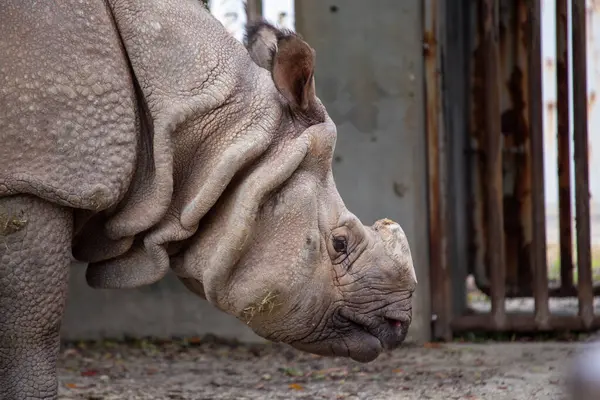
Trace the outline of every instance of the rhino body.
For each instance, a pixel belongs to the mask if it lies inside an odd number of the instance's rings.
[[[56,362],[71,257],[87,263],[86,281],[94,288],[133,288],[159,281],[170,269],[193,291],[216,307],[246,322],[259,335],[315,354],[345,356],[367,363],[383,351],[400,345],[411,322],[411,296],[417,283],[407,240],[400,226],[386,218],[366,227],[343,204],[330,171],[337,130],[314,91],[314,50],[294,33],[280,30],[264,22],[249,27],[246,47],[234,39],[198,0],[67,0],[55,1],[7,0],[0,3],[0,313],[0,399],[55,399],[57,395]]]

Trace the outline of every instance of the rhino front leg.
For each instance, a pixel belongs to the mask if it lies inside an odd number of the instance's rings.
[[[57,399],[56,362],[60,345],[59,332],[66,297],[73,225],[71,210],[54,205],[32,196],[15,196],[0,199],[0,399],[7,400],[42,399]]]

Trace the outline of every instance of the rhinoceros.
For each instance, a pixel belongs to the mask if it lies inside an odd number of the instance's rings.
[[[56,361],[60,345],[60,326],[66,297],[69,266],[73,258],[87,263],[86,282],[93,288],[126,289],[152,284],[172,271],[186,287],[222,311],[239,318],[261,337],[319,355],[348,357],[359,362],[369,362],[403,342],[411,322],[411,300],[417,281],[407,238],[399,224],[384,218],[367,227],[346,208],[333,179],[332,158],[336,141],[336,127],[315,93],[315,51],[299,35],[262,21],[248,26],[244,44],[234,38],[199,0],[5,0],[0,3],[0,345],[0,399],[55,399],[57,395]]]

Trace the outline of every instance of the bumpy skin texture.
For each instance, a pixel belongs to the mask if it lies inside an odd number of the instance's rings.
[[[8,0],[0,2],[0,132],[0,196],[21,193],[33,194],[57,204],[91,210],[102,210],[115,205],[127,189],[134,169],[137,139],[135,100],[126,57],[108,10],[103,1],[78,2],[70,0],[57,2]]]
[[[69,252],[88,264],[87,281],[97,288],[131,288],[159,281],[171,268],[187,287],[222,310],[246,322],[260,336],[318,354],[347,356],[365,362],[402,343],[411,321],[411,297],[417,283],[407,239],[399,225],[386,219],[366,227],[346,208],[337,191],[331,169],[337,130],[314,92],[314,50],[298,36],[261,23],[248,29],[247,49],[226,32],[223,26],[196,0],[132,0],[39,2],[10,0],[0,4],[1,53],[10,55],[0,65],[5,78],[0,99],[0,132],[0,215],[8,215],[0,224],[0,239],[22,245],[5,250],[0,267],[2,314],[8,316],[0,341],[0,398],[55,398],[54,364]]]
[[[29,195],[19,195],[0,199],[0,398],[4,400],[21,399],[55,399],[57,383],[55,378],[61,316],[64,308],[68,279],[68,269],[71,261],[70,246],[72,235],[72,214],[68,209]]]

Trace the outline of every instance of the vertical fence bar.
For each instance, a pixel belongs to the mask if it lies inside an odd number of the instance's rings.
[[[262,0],[246,0],[246,6],[247,22],[252,23],[258,21],[262,18]]]
[[[486,184],[485,195],[487,199],[486,215],[488,228],[487,242],[486,246],[489,256],[490,280],[490,290],[492,305],[492,314],[495,325],[499,327],[505,325],[505,300],[506,272],[503,207],[502,166],[502,140],[500,128],[500,80],[499,29],[498,0],[481,0],[480,5],[480,17],[483,24],[483,46],[484,68],[485,118],[485,170]]]
[[[567,290],[573,287],[573,258],[572,251],[573,245],[571,199],[571,168],[570,159],[571,155],[569,116],[569,81],[568,72],[570,63],[568,45],[568,0],[556,0],[556,54],[557,60],[556,64],[557,94],[557,149],[558,183],[560,248],[561,288]]]
[[[572,43],[574,80],[573,84],[574,152],[575,186],[575,205],[576,225],[579,313],[586,328],[592,324],[594,314],[593,309],[593,294],[591,262],[590,214],[589,183],[587,97],[587,79],[586,0],[571,0],[572,22]]]
[[[528,15],[529,28],[528,39],[529,96],[530,128],[530,150],[532,166],[531,170],[532,176],[531,184],[532,196],[532,247],[533,285],[534,292],[536,320],[542,328],[547,325],[549,316],[548,291],[548,280],[546,244],[545,198],[544,193],[543,124],[542,73],[541,42],[540,38],[541,32],[541,11],[540,0],[529,0]]]
[[[440,42],[438,20],[440,13],[438,7],[443,7],[438,0],[425,0],[423,4],[425,21],[424,40],[424,53],[426,96],[426,125],[428,158],[429,200],[429,231],[431,291],[431,302],[433,321],[433,337],[448,341],[453,337],[450,325],[452,310],[452,298],[450,290],[451,276],[449,269],[447,251],[447,231],[445,182],[446,148],[443,121],[442,92],[440,71],[441,53],[438,46]]]

